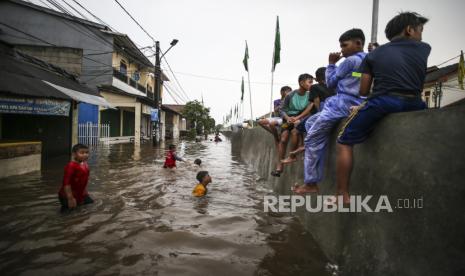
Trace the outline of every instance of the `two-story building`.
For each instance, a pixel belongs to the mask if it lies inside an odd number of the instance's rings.
[[[76,80],[75,76],[63,69],[14,49],[12,45],[0,41],[0,147],[4,149],[9,146],[16,147],[25,143],[41,143],[37,152],[40,165],[40,159],[46,160],[51,157],[63,155],[69,155],[72,144],[77,143],[77,106],[79,102],[83,102],[110,107],[109,103],[96,92],[81,84]],[[24,157],[30,152],[27,146],[21,149],[11,151],[19,158],[9,158],[6,163],[2,162],[4,156],[0,157],[0,162],[5,170],[28,172],[27,168],[36,161]],[[6,176],[8,172],[2,171],[0,175]],[[18,165],[13,165],[16,161]]]
[[[33,56],[63,68],[79,77],[79,81],[103,96],[107,101],[114,105],[115,109],[109,109],[83,103],[78,103],[78,123],[110,124],[110,140],[123,142],[133,140],[135,144],[139,144],[142,139],[148,139],[151,135],[150,113],[156,108],[153,98],[154,84],[153,74],[154,70],[153,65],[150,61],[127,35],[112,31],[107,26],[20,0],[0,1],[0,39]],[[169,80],[162,74],[162,80]],[[164,116],[160,111],[162,120]],[[160,126],[165,126],[163,121]]]
[[[102,84],[98,86],[101,95],[118,109],[112,109],[100,108],[100,123],[110,124],[110,136],[113,141],[128,141],[134,139],[135,141],[148,140],[152,137],[152,132],[151,111],[156,108],[154,104],[154,88],[155,84],[154,73],[154,68],[150,61],[144,56],[135,44],[131,41],[127,35],[107,31],[103,31],[112,34],[115,46],[112,55],[111,83]],[[169,79],[162,73],[163,82]]]
[[[449,65],[440,68],[436,67],[431,67],[428,71],[425,80],[422,96],[428,108],[438,108],[448,106],[464,99],[465,97],[465,90],[461,90],[458,83],[458,63]]]
[[[164,130],[162,134],[165,138],[170,139],[179,139],[182,132],[187,130],[187,120],[183,117],[182,112],[185,106],[186,105],[162,104],[162,110],[164,115],[164,119],[165,125]]]

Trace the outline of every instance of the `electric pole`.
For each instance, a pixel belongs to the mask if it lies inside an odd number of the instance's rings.
[[[371,43],[373,43],[377,42],[377,38],[378,22],[378,16],[379,4],[379,0],[373,0],[372,20],[371,39]]]
[[[155,88],[154,99],[155,105],[158,110],[158,117],[156,122],[154,122],[155,126],[154,130],[155,132],[155,137],[153,140],[153,145],[155,145],[160,142],[161,132],[161,85],[160,54],[160,48],[159,41],[155,41],[155,64],[154,68],[155,82]]]

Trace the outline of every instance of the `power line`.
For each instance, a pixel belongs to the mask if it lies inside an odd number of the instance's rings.
[[[18,29],[10,25],[0,22],[0,25],[3,25],[11,29],[26,35],[35,39],[46,44],[51,45],[49,46],[59,47],[58,45],[54,44],[40,38],[28,33]],[[88,57],[83,56],[84,59],[90,60],[103,65],[111,67],[109,66],[111,65],[106,64]]]
[[[113,50],[113,46],[117,46],[112,43],[108,41],[103,37],[98,34],[97,34],[91,29],[85,25],[80,25],[76,26],[72,24],[69,24],[66,20],[62,20],[62,23],[82,34],[96,41],[98,39],[102,41],[104,42],[102,43],[109,45]],[[75,17],[63,7],[61,6],[60,12],[61,11],[63,13],[73,17]],[[45,0],[51,4],[55,3],[56,4],[57,3],[52,0]],[[84,28],[87,30],[83,30],[78,27]]]
[[[0,25],[3,25],[11,29],[26,35],[46,44],[53,46],[58,46],[35,36],[31,34],[25,32],[10,25],[6,24],[2,22],[0,22]]]
[[[174,73],[165,56],[163,57],[165,62],[168,66],[169,69],[175,80],[185,97],[189,100],[190,100],[189,97],[181,85],[177,77]]]
[[[118,0],[115,0],[115,1],[125,12],[140,28],[144,31],[147,35],[148,36],[155,42],[155,40],[141,25],[122,5]]]
[[[67,0],[63,0],[64,3],[77,13],[84,19],[86,20],[90,20],[89,19],[75,8],[67,2],[65,1]]]
[[[177,103],[175,104],[179,104],[179,103],[171,93],[167,86],[165,84],[164,86],[168,94],[169,95],[170,95],[172,99]]]
[[[77,1],[75,0],[72,1],[77,4],[79,6],[89,14],[102,24],[110,28],[110,29],[114,29],[112,28],[102,20],[87,9]]]
[[[164,83],[166,84],[162,84],[166,87],[169,88],[170,91],[182,102],[187,102],[185,98],[184,98],[170,85],[167,84],[169,83]]]
[[[105,39],[106,38],[99,33],[101,32],[97,32],[89,27],[85,25],[80,25],[76,26],[69,24],[64,20],[61,22],[63,23],[71,28],[88,37],[93,40],[97,41],[97,39],[101,40],[104,43],[111,47],[111,49],[115,48],[122,52],[123,52],[134,58],[130,53],[125,51],[125,49]],[[73,17],[77,17],[72,14],[65,8],[57,3],[56,1],[52,0],[45,0],[53,5],[63,13]],[[82,8],[98,20],[111,29],[114,29],[88,10],[84,6],[73,0],[75,2]],[[85,57],[86,55],[82,58],[95,61],[95,60]],[[87,30],[83,30],[77,28],[82,27]],[[98,62],[96,62],[102,64],[104,63]],[[107,66],[109,65],[103,64]]]
[[[439,66],[444,64],[461,56],[459,55],[461,54],[458,55],[443,62],[435,66],[439,67]]]
[[[93,36],[87,36],[95,40],[95,38],[102,40],[105,44],[107,44],[112,47],[115,45],[104,38],[98,31],[96,34],[95,30],[94,30],[89,27],[85,25],[79,25],[77,26],[85,28],[88,32],[87,33]],[[56,1],[52,0],[46,0],[46,1],[55,3],[57,5],[62,8],[60,10],[64,13],[69,15],[73,17],[77,17],[75,16],[65,8],[57,3]],[[67,25],[71,27],[71,26],[67,24]],[[81,5],[80,5],[81,7],[83,6]],[[103,25],[107,26],[104,24],[103,24]]]

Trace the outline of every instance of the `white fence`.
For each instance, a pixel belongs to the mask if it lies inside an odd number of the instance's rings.
[[[88,123],[78,124],[78,142],[90,146],[97,146],[101,144],[107,144],[109,140],[100,138],[108,138],[110,135],[110,124],[104,124],[98,125],[91,122],[86,122]]]

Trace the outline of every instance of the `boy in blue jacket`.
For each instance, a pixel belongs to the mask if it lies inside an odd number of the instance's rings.
[[[341,52],[329,53],[329,64],[326,69],[326,83],[328,88],[335,89],[336,95],[327,99],[322,111],[316,114],[306,121],[307,134],[305,141],[304,178],[304,185],[294,187],[294,192],[298,194],[302,194],[310,192],[318,192],[318,188],[317,183],[323,179],[323,168],[328,140],[331,131],[339,122],[350,114],[350,107],[359,105],[362,101],[359,95],[361,73],[358,72],[359,67],[366,55],[363,50],[365,39],[363,31],[359,29],[351,29],[342,34],[339,39]],[[338,66],[335,65],[343,56],[346,59]]]

